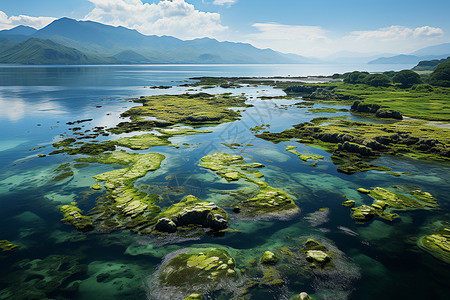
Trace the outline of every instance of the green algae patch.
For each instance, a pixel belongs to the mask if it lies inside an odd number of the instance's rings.
[[[262,189],[254,196],[248,199],[243,200],[240,204],[241,215],[244,217],[251,217],[274,216],[289,216],[287,215],[298,213],[299,209],[294,202],[291,197],[288,196],[287,193],[281,190],[269,186]]]
[[[151,147],[160,146],[165,146],[169,145],[173,146],[166,138],[157,136],[153,134],[145,134],[129,137],[125,137],[114,140],[114,143],[119,146],[127,147],[133,150],[145,150]]]
[[[307,151],[305,151],[302,153],[301,153],[294,149],[298,148],[294,146],[287,146],[285,150],[289,152],[298,156],[300,160],[306,162],[310,160],[315,161],[323,160],[324,157],[323,156],[314,154]]]
[[[95,184],[91,187],[93,190],[102,190],[103,188],[103,186],[101,184],[97,183]]]
[[[355,206],[355,201],[353,200],[348,200],[346,201],[345,201],[341,204],[345,207],[349,207],[351,208]]]
[[[0,240],[0,248],[3,252],[7,252],[12,251],[21,247],[15,244],[14,244],[7,240]]]
[[[229,217],[226,211],[215,204],[210,202],[204,202],[194,196],[190,195],[184,198],[178,203],[171,206],[164,211],[157,217],[158,221],[155,226],[155,229],[162,232],[174,232],[187,226],[195,225],[213,229],[214,230],[222,230],[227,228]]]
[[[246,98],[242,96],[232,96],[228,94],[218,95],[212,95],[205,93],[199,93],[197,94],[167,95],[144,97],[133,101],[142,104],[142,106],[134,107],[123,113],[122,116],[131,118],[131,122],[124,122],[109,130],[114,133],[119,133],[153,129],[156,127],[166,127],[180,123],[192,125],[219,124],[236,120],[240,117],[240,113],[229,109],[235,107],[248,107],[245,103]]]
[[[131,230],[139,231],[149,227],[155,222],[154,217],[160,212],[160,208],[154,204],[159,198],[158,196],[145,193],[138,190],[134,185],[134,181],[146,175],[147,172],[157,170],[166,156],[158,153],[136,154],[123,151],[111,152],[96,156],[76,159],[81,162],[124,165],[127,167],[95,175],[94,179],[105,182],[106,195],[99,198],[97,205],[93,210],[93,214],[97,215],[97,219],[101,224],[101,228],[106,231],[127,228]]]
[[[436,230],[435,234],[425,236],[419,239],[417,243],[419,247],[423,250],[427,252],[436,258],[450,265],[450,229],[448,226],[444,226]]]
[[[76,202],[72,205],[65,205],[60,208],[60,211],[64,214],[64,218],[61,221],[65,222],[71,225],[80,231],[85,232],[93,230],[94,228],[93,220],[90,217],[82,215],[81,210],[76,206]]]
[[[109,151],[115,151],[116,147],[113,141],[105,141],[100,143],[84,143],[76,144],[78,143],[72,144],[73,143],[68,144],[64,143],[63,144],[55,143],[52,146],[58,149],[48,154],[53,155],[62,153],[66,153],[70,155],[84,154],[87,155],[97,155]],[[67,140],[72,140],[71,138]]]
[[[371,190],[361,188],[357,190],[364,194],[368,194],[374,200],[371,206],[365,205],[357,207],[347,206],[352,208],[352,217],[359,222],[366,222],[371,220],[376,216],[377,216],[388,221],[392,221],[400,217],[397,213],[392,213],[392,211],[415,209],[435,209],[439,208],[437,200],[430,193],[419,190],[408,191],[406,195],[398,193],[380,187],[376,187]]]
[[[70,163],[66,163],[62,164],[52,172],[54,173],[53,181],[58,182],[56,181],[61,181],[70,178],[72,178],[74,174],[72,167],[71,168]]]
[[[370,161],[382,155],[394,155],[405,156],[415,159],[426,159],[446,161],[450,161],[450,130],[426,125],[418,121],[399,121],[392,124],[380,124],[352,121],[339,118],[317,118],[309,122],[296,125],[292,128],[276,133],[264,132],[255,136],[275,143],[296,139],[300,142],[319,148],[324,149],[332,153],[331,159],[334,164],[338,166],[338,171],[347,174],[351,174],[361,171],[375,170],[390,171],[388,167],[370,164]]]
[[[266,182],[258,180],[264,175],[258,171],[256,172],[250,169],[265,167],[258,163],[246,164],[242,156],[238,155],[232,155],[225,153],[216,153],[205,156],[201,160],[200,166],[215,171],[215,173],[228,181],[235,181],[241,179],[257,185],[259,189],[257,192],[247,196],[246,193],[237,192],[242,199],[237,206],[233,210],[238,211],[242,217],[249,218],[267,216],[285,216],[299,212],[299,209],[291,198],[283,191],[269,186]]]
[[[236,265],[235,261],[226,250],[214,248],[208,248],[204,249],[187,249],[164,262],[156,273],[156,281],[151,293],[155,293],[160,289],[166,293],[175,293],[187,296],[195,294],[212,292],[226,287],[231,281],[235,281],[238,276],[235,270]]]
[[[273,252],[269,251],[265,251],[259,261],[262,264],[271,265],[275,265],[278,261],[279,259]]]
[[[174,128],[164,129],[158,129],[159,132],[164,135],[169,136],[189,135],[195,135],[205,133],[211,133],[214,131],[208,130],[198,130],[194,129],[177,127],[172,127]]]

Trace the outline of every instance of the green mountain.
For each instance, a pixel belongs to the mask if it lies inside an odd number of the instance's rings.
[[[55,21],[34,33],[32,37],[51,40],[59,44],[69,47],[73,47],[87,54],[92,54],[100,56],[117,58],[123,63],[140,63],[145,59],[150,63],[308,63],[312,60],[297,55],[280,53],[269,49],[259,49],[249,44],[241,43],[221,42],[208,38],[197,39],[184,41],[173,37],[163,36],[148,36],[121,26],[116,27],[90,21],[79,21],[67,18],[63,18]]]
[[[440,64],[447,61],[450,61],[450,55],[449,57],[438,60],[439,59],[433,60],[427,60],[421,61],[411,70],[418,71],[432,71]]]
[[[0,52],[0,63],[7,64],[27,64],[25,65],[34,64],[98,64],[111,63],[115,62],[114,60],[105,58],[88,55],[76,49],[67,47],[54,42],[50,40],[46,40],[34,38],[30,38],[25,41],[13,45]],[[6,43],[11,43],[7,41]]]

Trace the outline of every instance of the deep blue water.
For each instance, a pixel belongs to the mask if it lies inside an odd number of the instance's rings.
[[[135,183],[141,188],[170,186],[182,189],[180,193],[167,194],[161,201],[161,207],[169,206],[187,194],[192,194],[206,200],[217,196],[214,190],[234,190],[242,185],[226,182],[198,166],[201,157],[215,151],[243,155],[247,160],[264,163],[267,167],[261,170],[270,185],[288,192],[302,209],[301,215],[286,221],[232,221],[231,227],[241,232],[159,247],[149,238],[125,232],[83,234],[60,222],[59,206],[75,201],[85,212],[95,206],[95,200],[102,192],[90,193],[90,187],[95,181],[92,176],[115,168],[107,165],[94,165],[76,170],[75,177],[56,183],[51,181],[53,170],[61,164],[72,161],[74,157],[59,155],[38,158],[36,154],[47,154],[53,150],[51,143],[70,133],[68,122],[83,119],[94,119],[81,125],[85,131],[96,126],[114,127],[121,120],[120,113],[135,105],[127,100],[134,97],[171,93],[184,93],[187,89],[180,86],[192,76],[285,76],[327,75],[355,70],[381,71],[408,68],[412,66],[288,65],[155,65],[151,66],[67,66],[0,67],[0,240],[7,239],[22,247],[11,255],[0,254],[0,299],[21,299],[11,291],[13,286],[24,287],[54,276],[55,266],[50,264],[37,268],[46,271],[42,274],[36,271],[25,273],[16,264],[25,260],[42,260],[54,255],[63,255],[68,262],[71,255],[77,263],[87,265],[87,271],[77,277],[64,279],[48,297],[63,296],[70,299],[145,299],[150,287],[144,287],[165,254],[197,244],[216,244],[234,248],[239,254],[238,263],[244,263],[267,250],[273,250],[304,236],[318,236],[332,240],[337,248],[345,254],[347,264],[360,270],[341,274],[344,279],[347,275],[352,286],[344,296],[332,289],[325,290],[312,280],[302,282],[290,276],[289,290],[259,289],[251,299],[281,299],[306,290],[318,299],[445,299],[450,293],[448,266],[419,249],[415,244],[416,238],[433,232],[435,221],[449,221],[450,165],[387,157],[379,158],[397,172],[409,172],[413,175],[397,177],[381,172],[370,172],[347,175],[337,172],[327,153],[293,141],[276,144],[256,138],[249,129],[255,125],[270,124],[270,130],[277,132],[319,116],[330,115],[308,113],[306,108],[289,106],[299,100],[257,100],[260,95],[283,95],[282,91],[266,87],[248,87],[234,90],[212,89],[209,93],[231,92],[253,96],[248,102],[254,105],[243,112],[241,120],[206,128],[213,133],[171,138],[174,144],[190,144],[177,149],[170,147],[154,147],[148,151],[163,153],[167,157],[160,170],[148,174]],[[350,217],[349,209],[342,207],[343,194],[359,203],[370,203],[370,199],[357,193],[355,188],[388,187],[394,184],[417,186],[432,193],[440,202],[441,210],[401,212],[402,219],[391,224],[378,220],[358,226]],[[303,164],[296,156],[284,151],[290,145],[298,146],[298,151],[309,151],[326,157],[315,167]],[[322,207],[330,208],[329,220],[315,228],[304,217]],[[114,275],[114,280],[99,283],[96,276],[106,272]],[[237,143],[254,145],[232,150],[221,143]],[[153,85],[169,85],[174,87],[167,90],[149,89]],[[357,235],[345,234],[340,225],[354,231]],[[77,289],[65,290],[61,287],[77,284]],[[338,114],[357,118],[345,112]],[[63,267],[58,272],[65,275]]]

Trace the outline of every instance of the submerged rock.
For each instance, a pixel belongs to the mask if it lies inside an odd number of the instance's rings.
[[[317,241],[313,239],[308,239],[303,247],[300,251],[304,255],[306,259],[309,263],[311,268],[333,268],[335,267],[332,261],[333,254],[324,245]]]
[[[238,275],[235,270],[236,263],[226,250],[216,248],[196,249],[191,248],[183,250],[167,256],[160,267],[154,274],[153,280],[149,283],[150,295],[155,299],[182,299],[193,294],[200,294],[214,291],[225,288],[230,285],[229,283],[235,281]]]

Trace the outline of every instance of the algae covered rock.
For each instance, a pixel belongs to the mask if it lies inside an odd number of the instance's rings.
[[[271,265],[275,265],[278,261],[279,259],[273,252],[269,251],[265,251],[261,258],[260,259],[260,263],[262,264]]]
[[[65,205],[60,208],[60,211],[64,214],[64,218],[61,220],[73,226],[78,230],[84,232],[93,230],[94,228],[93,220],[89,217],[81,214],[81,209],[80,209],[76,206],[75,202],[74,205]]]
[[[215,291],[227,287],[231,282],[235,281],[238,275],[235,270],[236,265],[235,261],[226,250],[215,248],[206,248],[202,249],[192,248],[188,248],[174,253],[167,256],[160,267],[155,273],[153,280],[148,284],[151,284],[151,295],[156,299],[182,299],[193,294],[200,294]]]
[[[355,201],[353,200],[347,200],[346,202],[345,200],[342,204],[343,206],[353,208],[355,205]]]
[[[203,300],[204,298],[202,294],[191,294],[191,295],[183,299],[184,300]]]
[[[102,190],[103,188],[103,186],[98,183],[94,184],[91,188],[95,190]]]
[[[425,251],[429,253],[436,258],[450,265],[450,226],[445,226],[438,229],[434,234],[423,237],[418,240],[418,246]]]
[[[292,199],[283,191],[270,187],[262,189],[254,196],[241,202],[240,206],[242,215],[248,217],[268,216],[272,215],[285,216],[292,214],[298,213],[299,209]]]
[[[353,212],[352,217],[357,220],[360,221],[367,221],[372,220],[376,213],[375,208],[365,205],[363,205],[358,207],[352,208]]]
[[[179,202],[171,206],[159,215],[159,220],[155,227],[156,230],[164,232],[175,232],[178,227],[194,225],[197,225],[209,228],[213,230],[221,230],[227,228],[229,217],[225,210],[210,202],[204,202],[194,196],[189,195]]]
[[[319,242],[313,239],[309,239],[305,242],[304,247],[300,251],[305,257],[311,268],[332,268],[335,266],[332,262],[332,257],[334,256],[328,249],[328,248]]]
[[[4,252],[6,252],[14,250],[19,248],[21,246],[16,245],[12,243],[7,240],[0,240],[0,249]]]

